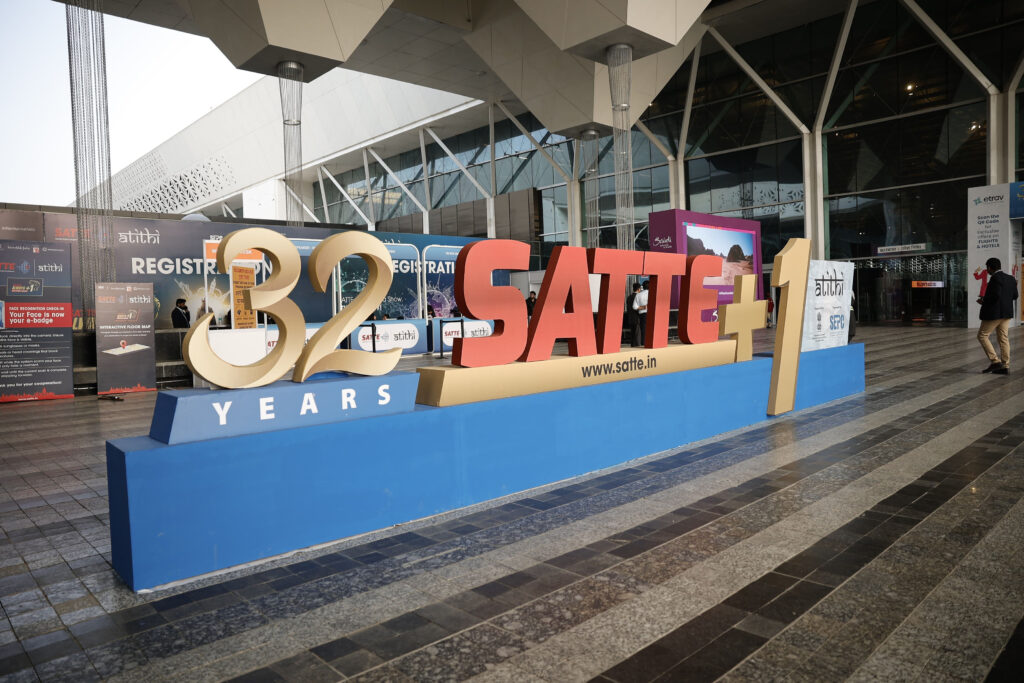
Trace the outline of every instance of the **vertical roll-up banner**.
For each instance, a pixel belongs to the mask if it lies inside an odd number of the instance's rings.
[[[1011,223],[1011,195],[1017,183],[968,188],[967,235],[967,324],[970,329],[980,327],[978,299],[983,296],[987,287],[989,275],[986,268],[987,259],[994,257],[999,259],[1003,270],[1020,280],[1020,272],[1012,272],[1020,262],[1020,223]]]
[[[36,242],[0,240],[0,402],[6,402],[73,397],[71,271],[70,246]]]
[[[254,287],[256,283],[256,267],[233,264],[231,268],[231,293],[232,307],[230,325],[232,329],[255,329],[257,325],[255,311],[245,304],[244,292]]]
[[[803,333],[801,351],[810,351],[846,345],[849,337],[849,331],[854,265],[850,262],[812,260],[809,265],[804,314]]]
[[[154,299],[152,283],[96,283],[96,326],[97,390],[100,395],[156,390],[155,366]]]

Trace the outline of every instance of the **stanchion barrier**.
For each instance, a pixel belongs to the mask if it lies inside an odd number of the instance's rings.
[[[376,353],[376,327],[375,323],[371,322],[369,323],[364,323],[359,326],[360,328],[369,327],[371,328],[371,349],[373,353]]]

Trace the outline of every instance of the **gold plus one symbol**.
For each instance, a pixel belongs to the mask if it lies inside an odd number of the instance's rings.
[[[736,275],[734,282],[734,303],[719,306],[719,325],[721,334],[735,337],[736,341],[735,362],[752,360],[752,330],[766,328],[767,300],[754,300],[756,285],[756,275]]]

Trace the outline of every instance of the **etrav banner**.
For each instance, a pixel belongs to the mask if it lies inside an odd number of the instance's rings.
[[[5,402],[73,397],[71,275],[70,250],[68,246],[22,241],[0,241],[0,402]]]
[[[1002,270],[1020,281],[1021,273],[1021,241],[1022,225],[1020,219],[1024,218],[1024,186],[1020,182],[998,185],[969,188],[967,196],[967,262],[968,276],[966,280],[968,313],[967,324],[970,329],[979,327],[980,300],[985,294],[989,276],[986,265],[989,258],[999,258]],[[1020,322],[1019,315],[1015,315],[1014,325]]]
[[[156,390],[155,373],[154,300],[152,283],[96,283],[96,327],[97,393],[101,395]]]

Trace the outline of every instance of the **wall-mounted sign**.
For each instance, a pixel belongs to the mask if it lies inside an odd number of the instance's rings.
[[[876,252],[879,255],[900,253],[922,251],[927,251],[927,243],[912,243],[914,244],[895,245],[883,246],[877,247]]]
[[[923,288],[927,289],[938,288],[944,288],[946,282],[942,281],[923,281],[913,280],[912,283],[912,288]]]

